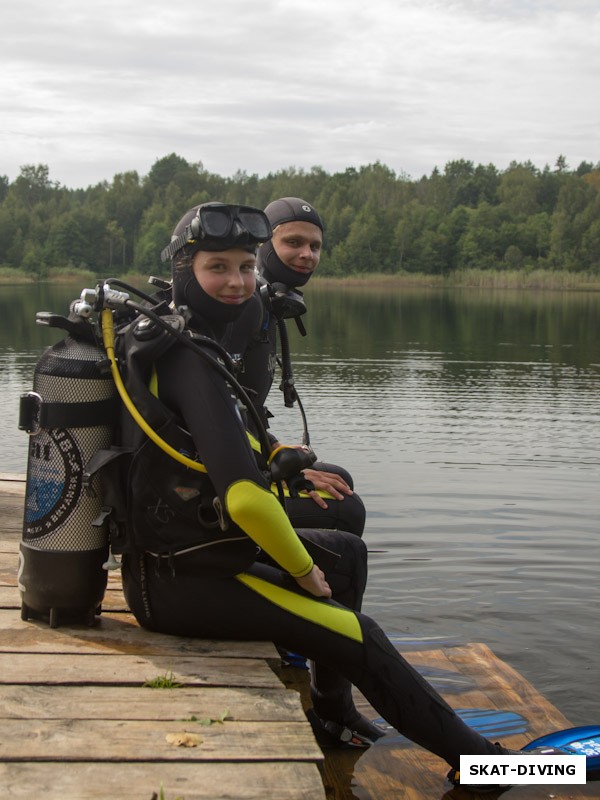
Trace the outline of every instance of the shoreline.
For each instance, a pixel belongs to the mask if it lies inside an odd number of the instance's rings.
[[[547,270],[517,271],[465,270],[446,275],[434,275],[422,273],[401,273],[397,274],[365,273],[342,276],[315,275],[311,285],[363,288],[391,288],[398,287],[432,289],[464,288],[530,290],[575,291],[600,291],[600,275]],[[31,276],[14,274],[6,275],[0,274],[0,286],[17,285],[49,284],[96,283],[101,277],[88,272],[80,274],[67,274],[52,276],[38,280]],[[121,280],[134,284],[145,285],[148,275],[141,273],[129,273],[119,277]]]

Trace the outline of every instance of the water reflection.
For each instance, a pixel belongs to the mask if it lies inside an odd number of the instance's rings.
[[[600,639],[596,619],[600,593],[598,520],[600,347],[597,324],[600,296],[592,294],[493,292],[361,291],[317,291],[308,292],[307,339],[292,333],[292,345],[296,353],[296,381],[307,409],[314,446],[321,457],[350,465],[369,512],[367,540],[372,551],[367,608],[393,631],[454,634],[487,643],[524,674],[574,721],[593,720],[589,702],[598,708]],[[275,391],[270,399],[275,431],[284,439],[299,439],[299,420],[283,408]]]
[[[429,352],[446,353],[450,344],[452,354],[460,358],[467,353],[473,360],[538,362],[543,348],[542,359],[563,364],[563,348],[572,349],[571,364],[586,366],[594,359],[598,362],[597,322],[598,294],[580,293],[455,290],[395,289],[391,291],[347,288],[343,291],[315,286],[309,286],[307,294],[310,310],[310,333],[321,343],[324,351],[336,354],[331,342],[343,343],[345,354],[380,358],[387,355],[400,345],[405,354],[412,344],[418,352],[425,346]]]

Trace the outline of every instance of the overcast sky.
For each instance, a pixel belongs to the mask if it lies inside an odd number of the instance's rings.
[[[19,0],[0,9],[0,174],[14,180],[24,164],[48,164],[51,179],[72,188],[88,186],[132,169],[145,176],[156,160],[173,152],[225,177],[239,170],[262,175],[292,166],[308,169],[317,164],[330,173],[379,161],[414,180],[458,157],[504,169],[513,160],[553,165],[561,153],[573,169],[582,161],[600,162],[600,0],[279,0]]]

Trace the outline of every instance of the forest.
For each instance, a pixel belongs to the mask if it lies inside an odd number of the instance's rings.
[[[191,163],[174,153],[158,159],[145,177],[134,171],[114,175],[112,181],[74,190],[52,181],[48,165],[23,165],[14,183],[0,175],[0,272],[44,279],[65,272],[90,271],[100,276],[120,276],[131,272],[164,275],[169,271],[159,256],[180,216],[193,205],[212,200],[263,207],[279,196],[299,196],[314,204],[325,222],[325,243],[319,274],[329,276],[420,273],[445,276],[463,270],[545,270],[600,275],[600,163],[583,162],[572,170],[561,155],[553,166],[540,169],[529,163],[511,163],[506,170],[465,160],[452,161],[417,180],[395,172],[379,162],[330,174],[318,166],[306,171],[292,167],[261,177],[241,171],[228,178],[206,171],[201,162]]]

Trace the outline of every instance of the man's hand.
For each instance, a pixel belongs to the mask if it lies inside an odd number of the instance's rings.
[[[325,597],[329,598],[333,595],[330,587],[326,580],[323,572],[317,565],[313,565],[312,571],[302,577],[294,578],[300,587],[311,594],[316,597]]]
[[[343,500],[345,496],[351,496],[353,492],[349,485],[338,474],[324,471],[314,470],[309,468],[302,471],[306,479],[311,481],[315,488],[314,490],[308,493],[315,503],[324,509],[328,508],[326,500],[317,493],[317,490],[325,491],[338,500]]]

